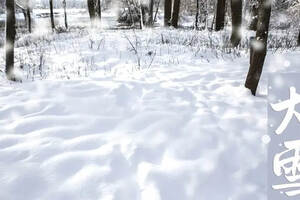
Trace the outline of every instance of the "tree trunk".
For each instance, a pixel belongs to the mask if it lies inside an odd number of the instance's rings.
[[[159,0],[158,4],[157,5],[156,11],[154,16],[153,23],[157,21],[156,20],[159,8],[160,4],[160,1],[162,0]]]
[[[67,13],[66,6],[67,8],[66,1],[67,0],[63,0],[64,16],[65,28],[68,29],[67,17]]]
[[[13,0],[6,0],[6,44],[5,48],[6,52],[6,64],[5,69],[6,75],[9,80],[14,80],[15,82],[15,78],[13,73],[14,65],[14,45],[15,41],[16,29],[15,24],[16,26],[15,9],[15,1]]]
[[[164,24],[165,26],[169,26],[170,24],[171,15],[172,9],[172,0],[165,0],[164,11]]]
[[[95,18],[95,5],[94,0],[87,0],[88,10],[91,22],[93,23]]]
[[[140,19],[140,29],[143,29],[143,16],[144,18],[142,7],[141,1],[139,1],[139,5]]]
[[[232,47],[237,47],[239,44],[241,40],[241,34],[242,16],[242,0],[231,0],[231,4],[232,22],[232,27],[231,40],[231,44],[234,46]]]
[[[199,1],[201,0],[196,0],[196,11],[197,9],[196,14],[195,23],[195,27],[196,31],[198,28],[199,14],[199,8],[200,10],[199,5]]]
[[[50,10],[51,25],[52,29],[55,29],[54,17],[53,6],[53,0],[49,0]]]
[[[101,0],[97,0],[97,5],[98,17],[100,21],[102,16],[101,9]]]
[[[24,16],[25,24],[27,26],[28,26],[27,21],[27,13],[25,9],[21,9]]]
[[[217,3],[216,19],[215,30],[218,31],[222,30],[224,28],[225,16],[225,10],[226,0],[218,0]]]
[[[150,0],[149,5],[149,18],[148,22],[149,26],[152,26],[153,24],[153,12],[154,4],[154,0]]]
[[[174,0],[173,10],[172,17],[172,21],[171,19],[172,23],[172,26],[176,28],[178,27],[178,23],[180,8],[180,0]]]
[[[299,29],[298,40],[298,46],[300,46],[300,31]]]
[[[251,12],[251,21],[249,26],[249,30],[251,30],[256,31],[257,27],[258,19],[258,6],[256,5],[252,5]]]
[[[246,80],[245,87],[251,90],[252,94],[255,95],[259,81],[262,71],[265,58],[267,50],[267,43],[269,26],[271,11],[271,3],[267,0],[260,0],[259,5],[258,21],[257,26],[256,37],[252,38],[251,45],[250,61],[250,65],[248,73]]]
[[[32,31],[31,20],[31,14],[29,6],[26,10],[26,17],[28,28],[29,33],[33,32]]]

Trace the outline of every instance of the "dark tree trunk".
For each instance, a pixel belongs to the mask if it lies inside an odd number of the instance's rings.
[[[172,13],[171,14],[172,10],[172,0],[165,0],[164,11],[164,24],[165,26],[169,26],[170,24],[171,15]]]
[[[15,23],[16,25],[15,10],[15,1],[13,0],[6,0],[6,49],[6,64],[5,69],[6,75],[9,80],[15,80],[14,73],[13,75],[14,63],[14,47],[16,31]]]
[[[68,29],[67,15],[67,11],[66,6],[67,8],[66,1],[67,0],[63,0],[64,15],[65,28]]]
[[[298,40],[298,46],[300,46],[300,31],[299,29]]]
[[[231,4],[232,22],[232,27],[231,40],[231,44],[235,47],[237,47],[239,44],[241,40],[241,34],[242,16],[242,0],[231,0]]]
[[[97,5],[98,17],[100,21],[102,16],[101,9],[101,0],[97,0]]]
[[[257,27],[258,19],[258,7],[257,5],[253,5],[251,9],[251,21],[249,26],[249,30],[251,30],[256,31]]]
[[[195,25],[195,29],[198,29],[199,13],[199,8],[200,10],[199,5],[199,0],[196,0],[196,7],[197,11],[196,12]]]
[[[95,17],[95,5],[94,0],[87,0],[88,10],[90,18],[93,24]]]
[[[154,16],[153,23],[156,21],[157,16],[160,4],[160,1],[162,0],[159,0],[158,5],[157,3],[156,11]]]
[[[173,10],[172,17],[172,21],[171,19],[172,23],[172,27],[173,25],[176,29],[178,27],[178,23],[180,8],[180,0],[174,0]]]
[[[53,6],[53,0],[49,0],[50,10],[51,25],[52,29],[55,29],[54,17]]]
[[[225,18],[225,12],[226,0],[218,0],[217,3],[216,19],[215,30],[218,31],[222,30],[224,28]]]
[[[148,22],[149,26],[152,26],[153,24],[153,12],[154,4],[154,0],[150,0],[149,5],[149,21]]]
[[[29,6],[26,10],[26,19],[28,27],[28,30],[30,34],[32,32],[31,19],[31,14]]]
[[[255,95],[259,81],[262,71],[265,58],[267,50],[267,43],[269,26],[271,11],[271,5],[268,0],[260,0],[259,5],[258,22],[257,26],[256,37],[252,38],[251,45],[250,61],[250,65],[248,73],[246,80],[245,87],[251,90],[252,94]]]

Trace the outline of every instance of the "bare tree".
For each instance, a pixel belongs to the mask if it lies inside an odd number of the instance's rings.
[[[216,17],[215,30],[218,31],[222,30],[224,28],[225,18],[226,1],[227,0],[218,0],[217,3]]]
[[[14,65],[14,47],[16,31],[15,26],[16,22],[15,13],[15,1],[13,0],[6,0],[6,44],[5,48],[6,52],[6,64],[5,69],[6,75],[9,80],[11,80],[15,81],[16,79],[13,73]]]
[[[149,5],[149,18],[148,23],[151,27],[153,24],[153,12],[154,4],[154,0],[150,0]]]
[[[54,15],[53,8],[53,0],[49,0],[50,12],[51,25],[52,29],[55,29]]]
[[[88,10],[91,21],[93,24],[96,15],[95,14],[95,4],[94,0],[87,0]]]
[[[157,3],[157,5],[154,17],[153,22],[153,24],[156,20],[158,12],[160,5],[161,0],[159,0]]]
[[[30,34],[32,31],[32,27],[31,23],[32,25],[31,20],[31,11],[29,5],[28,6],[26,10],[26,22],[27,20],[28,30]]]
[[[164,9],[164,24],[165,26],[169,26],[170,24],[171,17],[172,11],[172,0],[165,0]]]
[[[271,11],[271,1],[269,0],[260,0],[259,3],[258,23],[257,26],[256,37],[252,39],[251,43],[250,56],[250,65],[248,73],[246,80],[245,85],[246,88],[250,89],[252,94],[255,95],[259,81],[262,71],[265,58],[267,51],[267,42],[268,36],[269,26]]]
[[[176,29],[178,27],[178,23],[180,8],[180,0],[174,0],[173,7],[172,19],[171,21],[172,27],[173,25]]]
[[[298,42],[298,46],[300,46],[300,31],[299,29],[298,37],[298,41],[296,42]]]
[[[231,0],[231,4],[232,22],[232,28],[231,39],[231,44],[235,47],[237,47],[239,45],[241,38],[241,34],[242,16],[242,0]]]
[[[67,5],[66,4],[66,0],[63,0],[64,15],[65,28],[68,29],[67,15],[67,10],[66,9]]]
[[[208,10],[207,6],[208,2],[205,0],[197,0],[196,5],[196,10],[197,8],[195,23],[195,28],[198,29],[202,30],[206,28],[207,16]]]
[[[99,20],[101,20],[102,15],[101,10],[101,0],[97,0],[97,11]]]
[[[251,19],[249,27],[250,30],[256,31],[258,19],[258,7],[257,2],[256,2],[252,4],[251,7]]]
[[[201,0],[196,0],[196,9],[195,24],[195,29],[198,29],[199,13],[199,9],[200,9],[199,1]]]
[[[31,20],[31,13],[30,2],[28,1],[22,1],[18,0],[20,1],[15,1],[15,3],[16,7],[20,9],[22,12],[23,13],[26,25],[28,28],[29,33],[33,32],[32,31]]]

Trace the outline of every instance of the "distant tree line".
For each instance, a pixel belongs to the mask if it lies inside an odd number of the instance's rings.
[[[216,0],[215,5],[211,5],[213,1],[197,0],[149,0],[148,5],[143,4],[140,0],[122,0],[123,5],[126,9],[129,17],[134,25],[133,14],[138,16],[141,29],[144,25],[152,26],[155,21],[158,10],[162,7],[164,12],[164,26],[169,27],[180,28],[179,20],[182,13],[186,11],[186,7],[190,9],[195,7],[195,28],[200,30],[207,29],[211,31],[222,31],[226,25],[226,16],[230,16],[232,29],[230,41],[233,48],[239,47],[242,36],[241,29],[246,10],[249,11],[251,18],[248,29],[256,31],[256,36],[250,39],[250,66],[246,81],[245,86],[250,89],[253,95],[256,95],[257,86],[261,75],[264,62],[267,51],[267,43],[271,17],[271,9],[273,1],[273,7],[276,11],[281,10],[285,11],[287,15],[291,13],[294,20],[289,23],[300,29],[299,24],[300,10],[300,2],[297,0],[241,0]],[[101,19],[102,3],[110,0],[82,0],[78,1],[54,0],[40,0],[40,4],[49,8],[51,25],[52,30],[56,29],[54,17],[54,8],[58,6],[58,2],[63,5],[64,11],[65,26],[68,30],[67,13],[67,8],[72,1],[75,7],[80,6],[84,3],[88,11],[92,25],[96,19]],[[16,32],[15,5],[15,0],[6,0],[6,70],[7,78],[11,80],[16,80],[13,74],[14,56],[14,45]],[[28,24],[28,29],[31,33],[31,20],[30,13],[32,8],[28,6],[23,8],[25,17]],[[210,27],[208,23],[208,13],[213,12],[213,18]],[[299,46],[300,43],[300,31],[297,38]],[[146,21],[144,16],[147,12],[148,18]],[[194,2],[193,6],[186,3],[188,2]],[[1,0],[1,8],[4,6]]]

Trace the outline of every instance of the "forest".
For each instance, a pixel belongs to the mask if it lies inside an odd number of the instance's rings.
[[[267,148],[270,141],[267,131],[268,84],[269,76],[280,73],[300,73],[300,0],[0,0],[0,188],[0,199],[15,200],[188,200],[267,200],[266,176]]]

